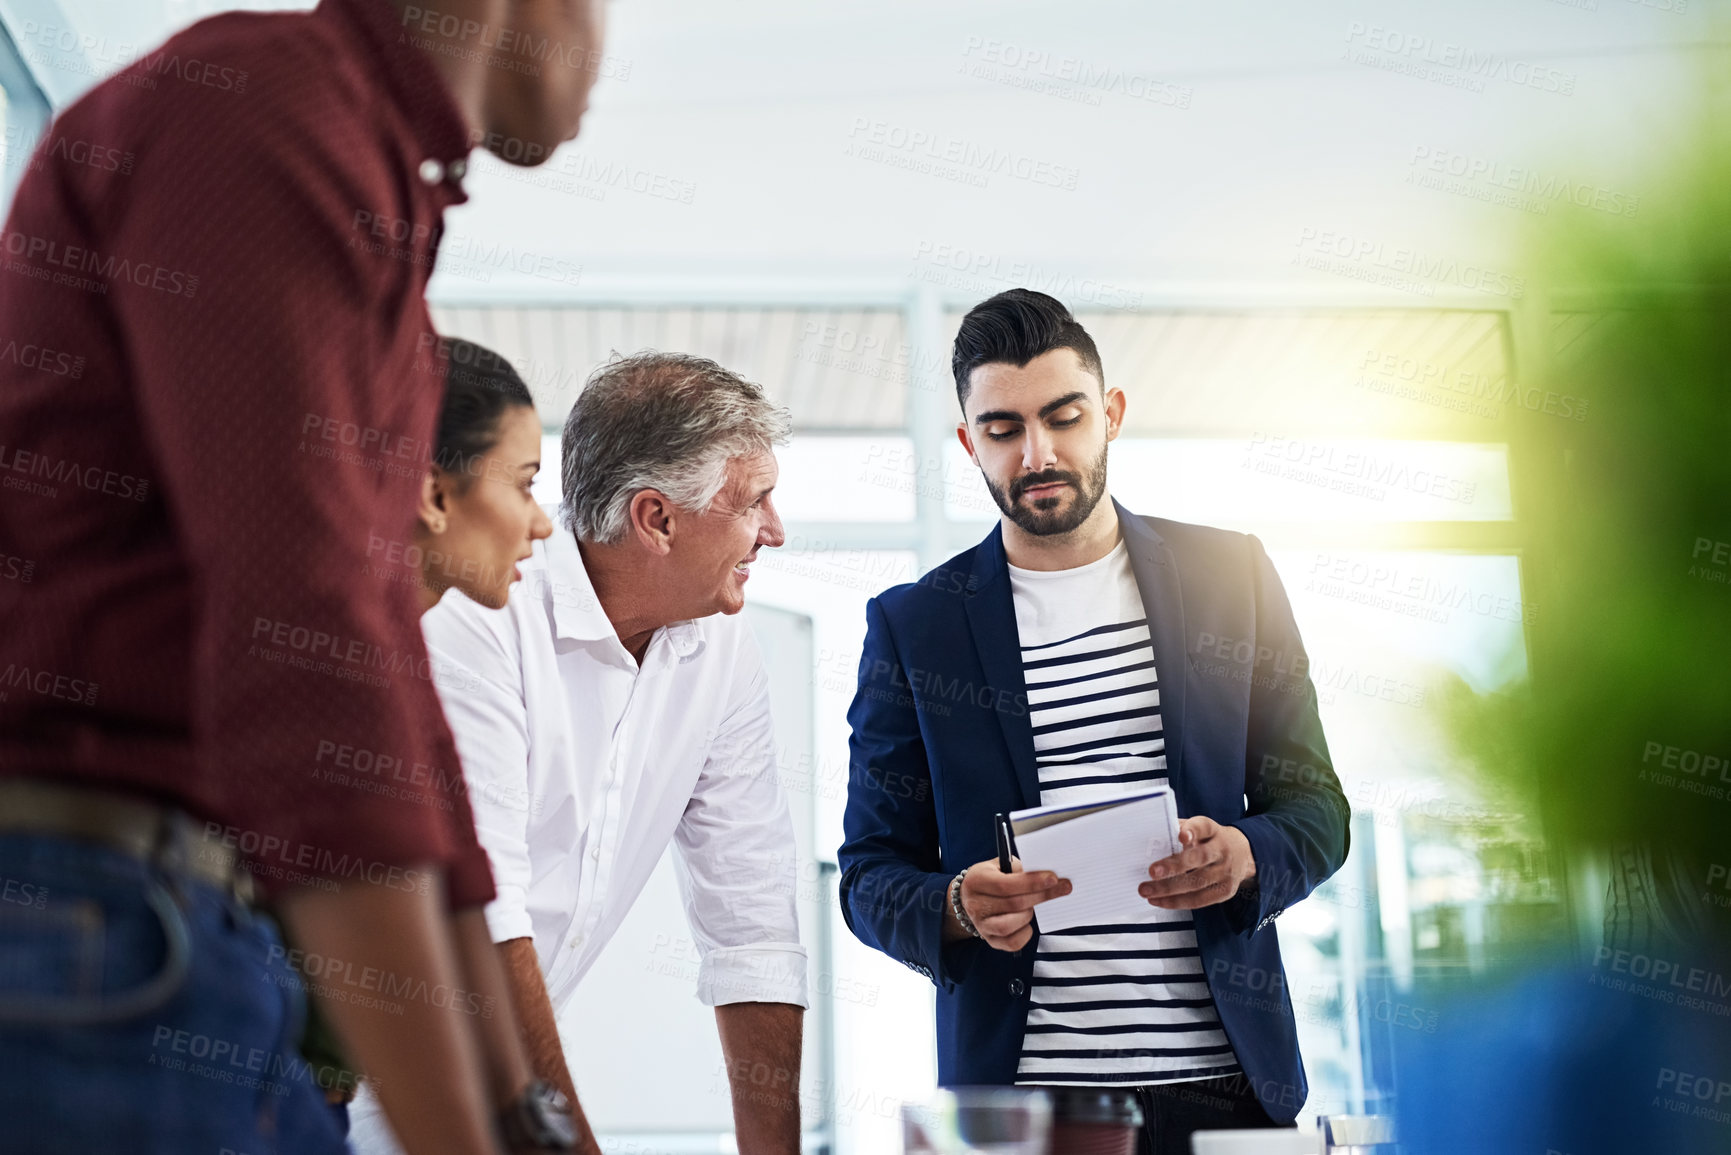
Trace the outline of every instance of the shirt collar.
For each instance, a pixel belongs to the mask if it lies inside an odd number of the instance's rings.
[[[415,179],[444,188],[457,204],[467,199],[461,184],[471,149],[469,128],[445,81],[426,54],[411,44],[395,5],[386,0],[321,0],[316,14],[341,26],[346,38],[362,44],[362,54],[373,62],[416,139],[422,157]]]
[[[704,640],[699,622],[687,620],[668,625],[665,632],[676,658],[682,662],[697,656],[703,651]]]
[[[598,641],[616,637],[613,626],[601,605],[585,566],[574,535],[561,528],[543,543],[552,584],[555,631],[559,638],[588,641]],[[701,653],[705,642],[699,621],[686,620],[669,624],[662,630],[677,660],[684,661]]]

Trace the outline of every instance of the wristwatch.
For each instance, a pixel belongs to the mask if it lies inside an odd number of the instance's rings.
[[[569,1102],[561,1092],[544,1080],[534,1080],[518,1098],[501,1109],[498,1116],[498,1127],[506,1147],[515,1150],[575,1151],[575,1131]]]
[[[984,938],[966,911],[961,898],[961,888],[966,872],[965,868],[952,879],[949,889],[949,896],[953,912],[962,928],[975,938]]]

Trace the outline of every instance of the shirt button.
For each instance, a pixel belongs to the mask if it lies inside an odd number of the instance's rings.
[[[1025,988],[1023,982],[1019,979],[1011,979],[1008,985],[1009,993],[1014,997],[1020,997],[1024,992]]]
[[[581,945],[582,939],[582,935],[577,935],[570,940],[569,945],[572,949],[576,949]]]
[[[594,860],[598,860],[600,856],[599,846],[590,850],[590,857]]]
[[[426,185],[438,185],[445,177],[445,166],[435,158],[427,158],[420,164],[418,172],[420,178]]]

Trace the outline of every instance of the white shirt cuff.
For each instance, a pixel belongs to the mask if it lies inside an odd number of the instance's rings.
[[[696,994],[703,1004],[713,1006],[747,1002],[783,1003],[807,1008],[807,955],[799,944],[766,943],[742,947],[716,948],[701,960]]]
[[[531,917],[526,908],[526,894],[520,887],[496,886],[496,898],[485,906],[484,915],[492,941],[496,944],[522,938],[533,938],[533,926]]]

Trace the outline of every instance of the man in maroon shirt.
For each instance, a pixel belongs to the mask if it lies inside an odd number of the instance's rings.
[[[423,297],[447,207],[462,202],[467,153],[478,142],[514,163],[537,163],[575,133],[600,61],[599,0],[325,0],[314,13],[230,14],[196,24],[96,88],[57,119],[20,186],[0,243],[0,884],[0,1103],[5,1133],[31,1151],[340,1150],[340,1140],[292,1058],[299,1011],[275,931],[243,901],[251,880],[269,892],[303,956],[303,969],[411,1151],[495,1151],[498,1105],[509,1104],[513,1145],[530,1143],[538,1120],[512,1030],[500,1031],[485,998],[491,949],[478,910],[494,894],[422,643],[412,581],[384,580],[368,542],[407,539],[440,399],[440,378],[415,362],[431,328]],[[121,150],[127,166],[80,164],[66,140]]]

